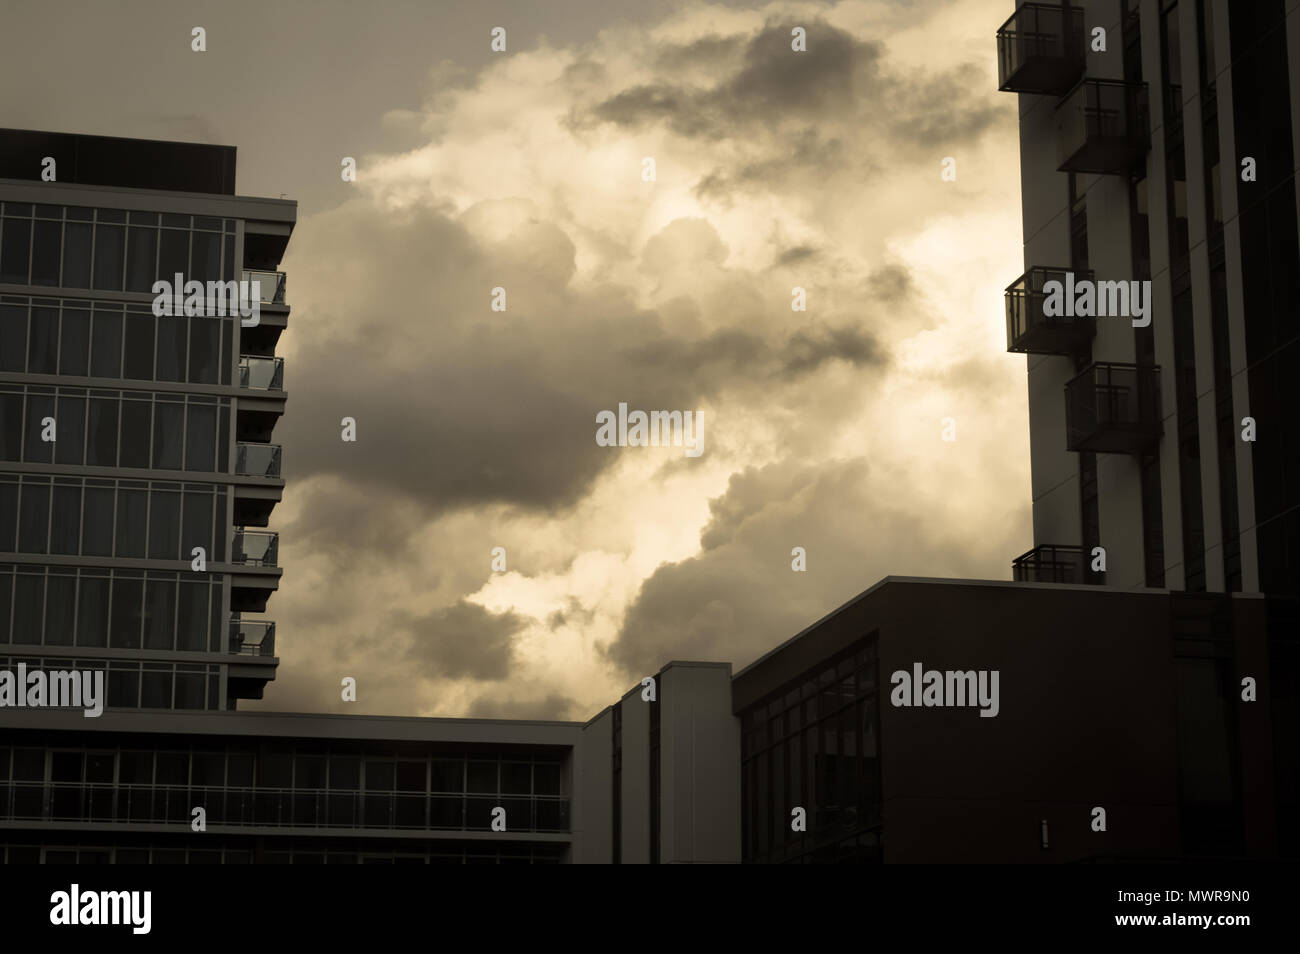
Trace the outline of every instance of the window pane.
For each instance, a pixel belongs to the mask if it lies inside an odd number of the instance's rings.
[[[145,648],[172,650],[176,596],[176,582],[172,580],[149,579],[146,586]]]
[[[8,304],[0,306],[0,371],[13,371],[20,372],[24,370],[27,351],[27,306]]]
[[[106,487],[87,487],[84,494],[83,532],[82,551],[83,555],[108,556],[112,555],[112,541],[115,509],[114,489]]]
[[[181,559],[189,559],[193,547],[200,546],[208,553],[210,559],[216,560],[212,545],[212,512],[213,494],[187,491],[184,495],[184,512],[183,535],[181,547]]]
[[[55,447],[55,459],[57,463],[79,465],[83,462],[85,431],[86,399],[79,395],[61,395],[57,402],[57,441]]]
[[[205,678],[202,673],[178,672],[175,677],[175,709],[204,709]]]
[[[161,229],[159,272],[159,277],[171,283],[175,283],[175,273],[181,273],[184,278],[188,273],[188,231],[165,229]]]
[[[72,288],[90,288],[91,256],[91,224],[69,222],[65,224],[63,255],[63,267],[62,286]]]
[[[117,578],[112,581],[112,601],[110,645],[116,648],[140,648],[141,640],[143,581],[138,579],[129,579]]]
[[[45,632],[44,645],[72,646],[74,639],[74,611],[76,604],[76,577],[71,575],[60,575],[51,573],[47,582]]]
[[[139,672],[136,666],[117,664],[109,671],[108,705],[112,707],[133,708],[138,707],[139,691]],[[147,766],[140,766],[145,773],[143,782],[151,782],[152,764],[152,754],[139,753],[139,758],[148,760]],[[127,753],[123,753],[120,775],[122,779],[126,779]]]
[[[100,224],[96,226],[94,257],[94,289],[122,291],[122,281],[124,250],[124,226]]]
[[[20,517],[19,552],[32,553],[45,553],[47,547],[50,488],[28,482],[23,485],[21,494]]]
[[[124,400],[121,407],[120,466],[125,467],[146,468],[150,467],[150,442],[152,406],[150,402],[137,400]]]
[[[118,409],[119,401],[115,398],[90,398],[86,463],[90,466],[117,466],[118,427]]]
[[[181,470],[184,412],[184,405],[165,403],[160,401],[155,406],[153,457],[153,466],[158,469]]]
[[[153,228],[132,226],[129,231],[129,246],[127,260],[127,272],[126,291],[150,292],[156,277],[157,230]]]
[[[148,493],[143,490],[134,490],[120,489],[118,493],[117,516],[117,527],[115,553],[117,557],[140,558],[145,557],[145,533]]]
[[[85,376],[88,372],[90,320],[89,311],[82,309],[65,308],[62,315],[62,337],[59,361],[60,373],[66,375]]]
[[[187,318],[159,317],[158,323],[157,362],[156,379],[160,381],[182,382],[185,378],[186,358]]]
[[[150,532],[149,559],[178,560],[181,494],[177,493],[155,491],[152,495],[149,520]]]
[[[28,373],[54,374],[57,370],[58,326],[59,317],[57,308],[36,307],[32,309],[28,343]]]
[[[122,315],[96,309],[92,330],[91,375],[96,377],[119,378],[121,373]]]
[[[83,575],[79,582],[77,625],[77,646],[102,647],[107,644],[107,631],[109,596],[109,580],[97,577],[88,577]]]
[[[18,483],[8,481],[0,481],[0,553],[14,552],[16,547],[16,540],[18,516]]]
[[[8,643],[10,639],[10,621],[12,604],[13,572],[11,568],[0,566],[0,644]],[[4,750],[0,750],[0,779],[5,778],[8,766],[7,759],[7,754]]]
[[[44,598],[44,575],[21,573],[16,574],[14,602],[14,613],[12,639],[12,643],[39,644],[41,639],[42,625],[42,610]]]
[[[17,461],[21,459],[21,446],[23,395],[19,393],[0,393],[0,460]]]
[[[39,220],[35,222],[32,259],[32,285],[58,286],[59,282],[62,222]]]
[[[194,383],[216,384],[220,343],[220,320],[211,318],[190,319],[189,382]]]
[[[216,407],[209,405],[191,405],[188,410],[185,470],[212,472],[215,468]]]
[[[207,650],[208,587],[206,583],[182,580],[180,584],[178,630],[177,648],[181,650],[202,651]]]
[[[190,277],[201,282],[214,281],[220,277],[221,259],[221,233],[194,232],[192,236],[192,260]]]
[[[80,530],[81,502],[82,490],[80,486],[66,486],[56,485],[53,489],[53,497],[50,552],[54,554],[74,555],[78,553]]]
[[[28,263],[30,248],[31,220],[4,218],[3,223],[3,230],[0,234],[0,282],[23,284],[27,284],[28,274]]]
[[[171,697],[172,691],[172,673],[170,667],[164,671],[145,669],[142,676],[141,708],[170,708],[172,703]]]
[[[154,319],[152,315],[141,315],[131,314],[126,316],[124,360],[123,377],[147,380],[152,379],[154,364]]]

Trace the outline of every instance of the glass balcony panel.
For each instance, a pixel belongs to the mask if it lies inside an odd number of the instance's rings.
[[[1162,431],[1158,366],[1147,367],[1130,364],[1097,363],[1090,366],[1066,384],[1066,434],[1068,451],[1139,454],[1160,438]]]
[[[246,269],[242,274],[243,281],[251,283],[256,282],[258,287],[250,290],[250,298],[253,291],[257,292],[256,300],[261,303],[284,304],[285,300],[285,293],[286,277],[284,272]]]
[[[277,478],[281,477],[281,445],[250,443],[241,443],[237,445],[236,466],[235,473],[242,475]]]
[[[279,357],[241,356],[239,367],[239,386],[246,389],[261,390],[283,390],[283,359]]]
[[[275,625],[274,621],[231,619],[229,625],[229,634],[230,640],[229,653],[268,656],[274,655],[275,639]]]
[[[272,532],[237,529],[235,533],[232,562],[246,565],[273,567],[277,565],[278,555],[278,532]]]
[[[1142,162],[1149,148],[1150,127],[1147,85],[1113,80],[1085,79],[1078,83],[1058,105],[1056,113],[1059,171],[1105,174],[1125,174]]]
[[[1007,351],[1015,353],[1062,355],[1073,355],[1084,349],[1095,334],[1095,319],[1046,315],[1044,305],[1048,297],[1044,289],[1047,282],[1056,281],[1065,287],[1068,268],[1034,267],[1006,288]],[[1091,271],[1073,273],[1075,282],[1094,279]]]

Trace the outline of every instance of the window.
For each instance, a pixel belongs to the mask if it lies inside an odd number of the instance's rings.
[[[110,398],[90,398],[88,433],[86,453],[86,464],[92,466],[115,466],[117,462],[118,432],[118,400]]]
[[[59,281],[62,221],[37,220],[34,225],[32,253],[32,285],[57,286]]]
[[[115,648],[126,648],[137,649],[141,648],[141,637],[143,580],[118,577],[112,581],[112,602],[110,636],[110,645]]]
[[[0,232],[0,282],[19,284],[27,284],[29,267],[30,241],[32,223],[30,219],[20,219],[5,217]]]
[[[134,558],[145,558],[145,533],[148,511],[148,492],[142,489],[126,489],[119,487],[117,498],[117,528],[115,546],[115,555],[119,557]]]
[[[57,412],[58,439],[55,445],[55,459],[57,463],[81,465],[84,457],[85,449],[86,398],[82,395],[59,395],[57,402]]]
[[[75,288],[90,288],[92,227],[89,223],[67,222],[64,228],[63,261],[63,272],[62,283],[64,287]]]
[[[23,372],[27,351],[27,307],[11,304],[0,304],[0,371]]]
[[[99,223],[95,231],[93,287],[98,290],[106,290],[119,291],[123,290],[123,278],[125,229],[120,226]]]
[[[95,377],[116,378],[121,377],[122,316],[96,307],[92,329],[91,375]]]
[[[113,536],[115,509],[115,493],[111,486],[93,486],[87,485],[84,495],[82,554],[94,556],[111,556],[113,549]]]
[[[127,261],[127,275],[126,290],[136,292],[151,292],[157,273],[157,229],[135,225],[133,220],[129,233],[129,243]]]
[[[177,560],[179,546],[181,494],[153,491],[149,519],[149,559]],[[208,549],[209,541],[205,539],[200,545]]]
[[[152,315],[127,314],[126,318],[123,378],[151,380],[153,376],[154,364],[154,342],[155,320]]]
[[[32,308],[28,345],[28,373],[39,374],[55,374],[57,369],[59,315],[57,308],[43,307]]]

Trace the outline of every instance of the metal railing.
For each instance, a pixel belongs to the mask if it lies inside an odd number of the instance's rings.
[[[274,567],[278,565],[278,532],[270,531],[253,531],[236,528],[231,562],[244,565]]]
[[[275,625],[274,621],[231,619],[229,623],[229,652],[237,654],[264,656],[273,656],[275,647]]]
[[[284,272],[264,270],[244,269],[241,276],[245,282],[257,282],[259,287],[257,297],[253,299],[262,303],[285,304],[286,276]],[[250,288],[250,299],[253,294]]]
[[[239,387],[256,390],[283,390],[283,358],[240,355],[239,364]]]
[[[1082,584],[1086,582],[1085,571],[1087,564],[1083,548],[1079,546],[1049,545],[1040,545],[1016,558],[1012,563],[1014,582],[1062,583]]]
[[[1140,366],[1135,364],[1095,363],[1065,384],[1067,450],[1074,451],[1137,453],[1159,438],[1162,432],[1158,366]]]
[[[997,32],[999,90],[1029,93],[1062,93],[1069,89],[1083,69],[1085,54],[1084,12],[1082,7],[1032,2],[1021,5]]]
[[[235,474],[243,475],[277,478],[281,477],[281,446],[273,444],[247,443],[237,443]]]
[[[1044,310],[1048,296],[1044,286],[1051,281],[1060,282],[1062,303],[1066,296],[1067,273],[1073,273],[1075,283],[1093,280],[1092,270],[1076,272],[1069,268],[1033,267],[1005,289],[1005,299],[1007,331],[1007,351],[1021,353],[1072,354],[1095,334],[1095,319],[1087,317],[1048,316]]]
[[[1126,172],[1145,156],[1150,141],[1150,124],[1147,85],[1116,80],[1084,79],[1077,84],[1056,108],[1059,171],[1087,172],[1097,174],[1113,174]]]
[[[218,786],[69,782],[10,782],[0,783],[0,820],[147,823],[190,822],[193,807],[204,807],[208,825],[470,831],[490,829],[493,808],[505,807],[510,831],[559,832],[569,831],[569,800],[566,796],[444,794]]]

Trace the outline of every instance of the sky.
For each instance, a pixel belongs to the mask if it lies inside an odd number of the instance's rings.
[[[888,575],[1009,580],[1011,559],[1031,547],[1025,357],[1006,354],[1002,290],[1022,272],[1016,97],[997,93],[994,33],[1014,6],[1007,0],[845,0],[837,3],[573,2],[92,2],[5,0],[0,38],[0,126],[233,145],[238,148],[237,193],[297,199],[299,217],[283,263],[292,315],[280,344],[289,403],[274,438],[284,446],[285,497],[272,515],[285,575],[264,616],[277,622],[278,675],[254,709],[389,715],[587,720],[670,660],[722,660],[740,668]],[[597,415],[630,410],[693,412],[703,453],[676,446],[600,446]],[[190,49],[194,26],[205,28],[207,51]],[[356,701],[342,701],[343,677],[356,679]],[[356,441],[342,440],[342,418],[356,420]],[[343,157],[356,159],[355,182],[340,175]],[[493,28],[505,29],[505,51],[492,50]],[[806,50],[792,50],[794,28],[804,29]]]

